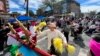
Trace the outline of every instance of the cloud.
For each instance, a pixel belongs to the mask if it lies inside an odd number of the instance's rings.
[[[100,0],[75,0],[78,1],[81,5],[81,11],[83,12],[87,12],[94,11],[94,10],[98,12],[100,11]]]
[[[100,0],[86,0],[86,2],[81,4],[81,5],[85,5],[94,4],[94,3],[97,4],[95,3],[100,3]]]
[[[26,13],[25,11],[17,11],[19,13],[22,15]],[[11,13],[15,11],[10,11],[9,13]],[[16,11],[15,12],[16,12]]]
[[[26,7],[24,3],[25,3],[25,0],[9,0],[9,7],[11,12],[15,12],[15,11],[23,13],[25,12],[25,7]],[[36,12],[36,11],[42,3],[43,0],[29,0],[29,9],[35,12]]]
[[[9,7],[12,8],[21,8],[19,6],[12,1],[9,1]]]
[[[99,12],[100,10],[100,6],[92,5],[94,6],[81,6],[81,11],[83,12],[87,12],[94,11]]]
[[[32,1],[34,0],[29,0],[29,7],[32,8],[38,9],[39,7],[42,3],[41,4],[42,0],[36,0]]]

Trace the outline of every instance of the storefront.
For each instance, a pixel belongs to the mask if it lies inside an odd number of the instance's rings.
[[[8,19],[10,18],[10,14],[8,14],[0,13],[0,23],[4,24],[7,23]]]

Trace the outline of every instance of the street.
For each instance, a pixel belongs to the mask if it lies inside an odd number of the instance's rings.
[[[84,32],[82,35],[82,39],[83,37],[84,41],[79,41],[81,40],[74,41],[74,39],[73,41],[74,37],[71,37],[69,33],[69,41],[70,39],[69,44],[70,44],[74,45],[76,48],[76,50],[74,54],[68,54],[68,56],[87,56],[87,55],[89,48],[88,47],[89,43],[88,45],[90,38],[91,37],[87,36]],[[38,38],[37,47],[39,48],[47,51],[47,38],[45,37],[43,38]],[[9,56],[9,53],[5,53],[7,54],[3,56]],[[66,55],[67,53],[64,52],[62,56]]]
[[[82,37],[84,40],[83,42],[79,40],[80,41],[74,41],[73,43],[73,37],[68,38],[70,39],[69,43],[74,45],[76,48],[76,52],[74,54],[70,54],[67,56],[87,56],[88,50],[89,50],[88,45],[90,38],[91,37],[89,37],[85,34],[83,32]],[[45,50],[47,50],[47,41],[46,37],[44,38],[43,38],[38,41],[38,45],[37,46],[42,49]]]

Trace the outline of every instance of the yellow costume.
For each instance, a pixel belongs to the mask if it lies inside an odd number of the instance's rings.
[[[37,32],[41,31],[42,28],[47,25],[46,22],[40,22],[39,25],[38,24],[35,28],[36,33]]]
[[[61,38],[57,37],[53,39],[53,44],[54,46],[56,51],[60,53],[64,52],[63,51],[63,42]]]
[[[61,38],[57,37],[53,39],[53,44],[55,48],[56,51],[60,53],[62,53],[64,50],[63,40]],[[69,54],[73,54],[75,51],[75,47],[72,45],[68,44],[67,48],[66,46],[66,50],[67,50]]]
[[[69,54],[71,54],[75,53],[75,47],[73,45],[69,45],[69,43],[67,49]]]

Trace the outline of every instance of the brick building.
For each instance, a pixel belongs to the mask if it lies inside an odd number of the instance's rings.
[[[9,10],[9,5],[8,0],[0,0],[0,24],[3,23],[4,23],[8,20],[5,19],[8,19],[10,16],[9,12],[8,14]]]
[[[62,14],[65,13],[63,14],[68,13],[74,13],[76,17],[79,17],[81,12],[80,7],[80,5],[77,1],[73,0],[64,0],[54,5],[54,12],[57,12],[57,14]]]
[[[7,13],[9,10],[8,11],[9,7],[8,0],[0,0],[0,9],[1,7],[0,12],[5,13]]]
[[[80,17],[81,10],[80,9],[80,4],[74,0],[72,2],[71,0],[70,7],[70,12],[76,13],[75,14],[76,17]]]

